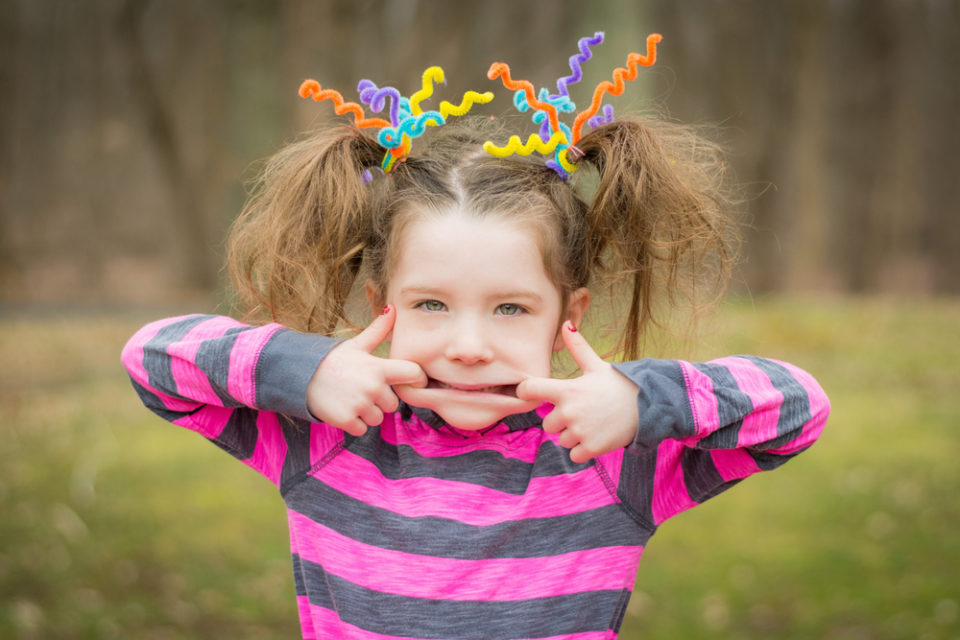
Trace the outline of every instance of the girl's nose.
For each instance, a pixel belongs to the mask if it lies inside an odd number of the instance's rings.
[[[493,359],[493,352],[481,328],[475,323],[465,319],[454,326],[445,349],[445,354],[448,359],[457,361],[467,364],[474,364],[488,362]]]

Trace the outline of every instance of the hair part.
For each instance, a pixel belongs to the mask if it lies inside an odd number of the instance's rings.
[[[717,300],[729,278],[736,235],[724,193],[723,164],[718,148],[686,128],[655,121],[618,120],[587,133],[577,145],[583,154],[571,185],[536,157],[494,158],[481,150],[482,141],[501,138],[502,125],[480,118],[461,118],[424,136],[414,153],[387,175],[365,184],[362,171],[379,163],[384,150],[358,128],[340,127],[314,134],[283,149],[267,163],[254,194],[231,229],[227,263],[241,303],[252,320],[273,320],[295,329],[329,334],[357,328],[347,308],[361,272],[371,280],[382,299],[406,228],[422,216],[441,215],[454,209],[481,217],[498,215],[531,227],[539,241],[546,272],[565,300],[579,287],[597,290],[617,315],[621,305],[626,309],[623,321],[611,321],[618,328],[612,350],[632,359],[639,355],[645,330],[659,320],[660,302],[675,306],[697,301],[709,290],[708,303]]]

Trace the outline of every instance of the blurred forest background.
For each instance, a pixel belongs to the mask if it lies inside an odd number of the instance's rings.
[[[162,315],[224,307],[223,238],[262,159],[305,131],[335,119],[331,104],[300,100],[296,88],[309,76],[353,99],[359,78],[414,91],[426,66],[440,64],[447,72],[447,99],[471,88],[498,94],[485,113],[512,112],[509,93],[484,75],[491,62],[502,61],[540,88],[565,75],[578,38],[603,30],[607,35],[572,94],[578,104],[655,31],[663,34],[657,61],[612,102],[618,110],[660,111],[679,121],[716,126],[738,181],[745,186],[745,259],[730,297],[693,351],[670,355],[699,361],[735,352],[784,358],[814,373],[834,406],[825,434],[809,453],[665,525],[644,558],[622,631],[622,639],[960,640],[960,438],[960,160],[960,0],[493,0],[481,1],[390,0],[0,0],[0,637],[27,640],[126,638],[289,638],[298,631],[283,505],[273,486],[194,434],[172,427],[142,408],[119,363],[120,347],[140,325]]]
[[[511,110],[508,92],[484,76],[491,61],[507,61],[517,76],[548,87],[566,73],[578,38],[603,29],[607,37],[572,93],[581,100],[634,50],[642,50],[647,32],[663,32],[658,62],[614,102],[617,108],[660,109],[679,121],[720,125],[737,179],[748,187],[746,260],[741,283],[753,292],[788,291],[960,293],[960,125],[960,81],[960,4],[954,0],[707,0],[628,2],[346,0],[342,1],[214,0],[203,2],[132,0],[1,0],[0,22],[0,303],[121,303],[171,301],[213,290],[220,284],[224,231],[242,204],[255,163],[301,133],[333,117],[331,104],[300,100],[295,93],[301,80],[309,76],[355,100],[355,84],[362,76],[412,92],[427,65],[444,66],[450,96],[472,89],[497,92],[491,114]]]

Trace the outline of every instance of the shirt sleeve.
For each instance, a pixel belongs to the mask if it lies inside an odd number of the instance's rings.
[[[624,451],[617,489],[619,498],[636,519],[654,528],[669,518],[716,495],[753,473],[774,469],[813,444],[822,431],[829,412],[829,400],[812,375],[790,364],[751,356],[735,356],[703,363],[647,359],[613,365],[638,386],[639,429],[634,443]]]
[[[254,327],[223,316],[191,315],[165,319],[146,325],[128,341],[120,357],[144,406],[169,421],[199,433],[266,476],[279,486],[300,457],[305,467],[309,458],[311,417],[306,406],[307,384],[323,358],[339,342],[333,338],[296,332],[276,324]],[[292,455],[291,447],[305,452]]]

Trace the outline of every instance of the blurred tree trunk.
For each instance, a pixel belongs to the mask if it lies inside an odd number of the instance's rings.
[[[898,152],[892,145],[894,125],[893,106],[899,98],[899,89],[894,78],[899,45],[888,2],[882,1],[867,3],[856,3],[838,9],[835,25],[839,37],[836,48],[835,68],[829,93],[836,100],[832,156],[832,165],[839,169],[834,176],[837,217],[834,236],[845,289],[857,293],[867,291],[876,281],[881,261],[886,258],[885,225],[889,224],[889,208],[877,209],[878,202],[889,196],[884,171],[885,155]]]
[[[930,3],[926,16],[924,33],[929,35],[924,48],[927,52],[921,80],[925,117],[921,130],[921,147],[918,153],[918,171],[925,221],[922,231],[922,249],[930,254],[933,285],[935,291],[954,294],[960,293],[960,172],[958,158],[960,147],[960,126],[957,121],[960,110],[960,84],[957,80],[957,70],[960,66],[960,3],[956,2]],[[915,64],[911,72],[919,72]]]
[[[211,289],[215,283],[218,264],[205,223],[199,186],[188,171],[183,145],[177,134],[170,105],[165,102],[146,54],[142,33],[143,19],[151,0],[125,0],[116,23],[118,36],[128,65],[127,69],[128,79],[134,101],[142,115],[147,135],[169,189],[172,202],[170,221],[177,229],[176,239],[182,244],[181,266],[185,283],[203,289]]]
[[[792,289],[813,290],[829,279],[825,272],[828,263],[826,246],[828,205],[826,198],[824,163],[824,144],[829,132],[824,100],[826,58],[825,47],[826,5],[821,2],[803,2],[798,8],[795,37],[791,41],[796,50],[794,101],[795,116],[793,126],[788,128],[789,143],[779,152],[784,155],[784,179],[790,187],[784,189],[780,204],[783,233],[786,243],[783,249],[784,261],[784,287]]]

